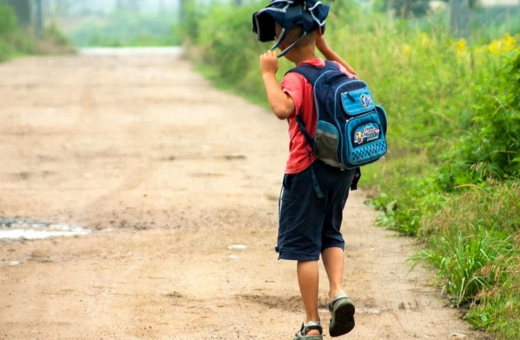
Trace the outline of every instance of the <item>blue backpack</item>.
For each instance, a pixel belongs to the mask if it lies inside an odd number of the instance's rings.
[[[380,159],[387,151],[386,135],[387,131],[387,119],[385,111],[382,107],[375,104],[368,87],[363,81],[350,77],[343,73],[335,63],[326,60],[326,67],[318,68],[308,65],[302,65],[288,71],[300,74],[308,80],[313,86],[314,99],[318,116],[314,139],[311,138],[300,115],[296,114],[296,120],[302,133],[318,159],[329,165],[343,169],[354,169],[374,162]]]

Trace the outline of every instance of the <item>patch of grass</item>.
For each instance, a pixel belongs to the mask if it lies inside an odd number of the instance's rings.
[[[472,325],[497,333],[502,339],[519,339],[520,335],[517,328],[520,311],[520,184],[513,182],[507,183],[489,183],[485,189],[476,187],[459,195],[452,195],[451,199],[435,215],[421,220],[423,225],[420,236],[428,246],[412,259],[417,262],[425,261],[438,270],[439,279],[447,296],[457,305],[465,305],[471,307],[467,318]]]
[[[474,230],[464,232],[458,231],[455,237],[442,236],[437,235],[430,240],[430,249],[424,250],[411,259],[418,261],[428,261],[438,270],[443,282],[443,290],[452,300],[456,306],[469,305],[480,292],[493,286],[503,283],[507,277],[505,270],[510,257],[514,254],[514,246],[509,238],[494,230],[473,226]]]

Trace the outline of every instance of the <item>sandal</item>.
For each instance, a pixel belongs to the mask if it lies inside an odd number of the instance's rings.
[[[331,337],[337,337],[349,333],[355,326],[354,316],[355,312],[355,307],[353,303],[352,299],[345,294],[342,294],[335,297],[331,301],[328,306],[330,311],[332,315],[329,328],[329,333]]]
[[[320,322],[310,321],[307,323],[302,323],[301,329],[294,335],[293,340],[323,340],[323,330],[321,325]],[[306,335],[310,330],[315,330],[319,331],[320,335]]]

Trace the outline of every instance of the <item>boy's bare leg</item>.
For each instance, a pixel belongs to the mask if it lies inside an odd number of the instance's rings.
[[[322,251],[322,258],[324,266],[326,270],[329,281],[330,288],[329,293],[329,299],[332,300],[336,296],[344,293],[343,288],[343,279],[344,257],[344,253],[343,249],[336,247],[330,247],[332,248],[327,248]]]
[[[299,285],[305,309],[306,313],[306,317],[305,322],[314,321],[320,321],[318,310],[318,299],[319,277],[318,261],[298,261],[297,268],[297,273]],[[307,335],[319,335],[319,332],[315,330],[311,330]]]

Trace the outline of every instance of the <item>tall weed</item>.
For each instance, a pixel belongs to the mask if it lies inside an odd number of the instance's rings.
[[[444,280],[443,290],[454,302],[456,306],[471,303],[480,291],[486,288],[502,283],[508,278],[504,269],[510,256],[514,253],[514,247],[510,239],[499,232],[481,227],[474,226],[472,230],[466,233],[458,230],[456,237],[452,237],[435,235],[430,241],[430,249],[422,251],[412,259],[416,261],[428,261],[439,270],[439,276]]]
[[[455,305],[470,305],[468,321],[475,326],[497,333],[503,339],[520,339],[518,318],[520,311],[520,185],[512,183],[500,184],[490,182],[484,190],[477,187],[461,195],[456,195],[432,217],[422,219],[423,227],[420,235],[428,246],[413,258],[416,262],[427,261],[439,270],[439,277],[444,291],[452,300]]]

